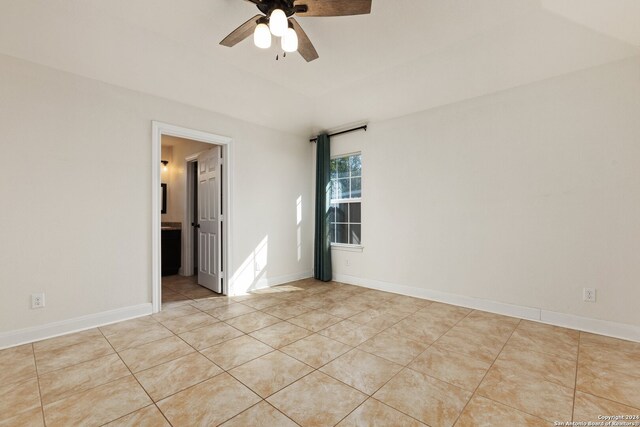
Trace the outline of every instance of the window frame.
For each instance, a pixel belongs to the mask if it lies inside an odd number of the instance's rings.
[[[362,206],[363,202],[362,191],[362,169],[359,176],[351,176],[351,171],[349,171],[349,178],[350,182],[352,178],[360,178],[361,182],[360,192],[360,197],[333,199],[331,197],[333,193],[333,183],[334,179],[330,179],[331,187],[329,197],[329,207],[334,210],[333,206],[339,204],[343,204],[360,203],[361,213],[360,222],[356,223],[335,221],[336,217],[331,223],[330,226],[332,227],[331,232],[332,240],[335,231],[334,227],[338,224],[345,224],[349,227],[351,224],[360,225],[361,229],[360,234],[360,243],[356,244],[346,243],[337,243],[332,241],[330,244],[331,249],[335,249],[360,252],[363,248],[362,241]],[[360,160],[362,163],[362,152],[356,151],[357,152],[344,153],[331,156],[330,161],[343,158],[347,158],[354,156],[360,156]],[[336,178],[340,180],[345,178]]]

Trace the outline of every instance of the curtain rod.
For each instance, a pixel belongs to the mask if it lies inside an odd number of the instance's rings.
[[[331,134],[327,135],[330,137],[352,132],[356,131],[361,130],[367,131],[367,126],[369,125],[363,125],[361,126],[341,131]],[[315,137],[308,140],[311,142],[317,142],[317,137]]]

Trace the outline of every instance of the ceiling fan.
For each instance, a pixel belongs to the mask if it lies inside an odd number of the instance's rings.
[[[320,57],[307,35],[293,16],[310,17],[322,17],[370,14],[372,0],[245,0],[256,5],[261,14],[256,15],[237,28],[219,43],[224,46],[231,47],[250,36],[253,32],[255,46],[265,49],[271,47],[271,35],[281,38],[281,47],[285,53],[298,51],[308,63]]]

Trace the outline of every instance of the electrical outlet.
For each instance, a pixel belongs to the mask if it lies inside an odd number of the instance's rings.
[[[583,291],[583,300],[586,302],[596,302],[596,289],[594,288],[584,288]]]
[[[350,259],[347,258],[345,261],[345,264],[347,267],[351,265],[351,263]]]
[[[39,308],[41,308],[45,306],[45,295],[44,293],[40,293],[38,294],[32,294],[31,297],[32,309]]]

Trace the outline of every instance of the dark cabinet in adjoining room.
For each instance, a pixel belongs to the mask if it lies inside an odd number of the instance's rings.
[[[175,275],[177,274],[181,266],[181,230],[176,228],[166,229],[161,229],[161,266],[162,264],[161,272],[162,276]]]

